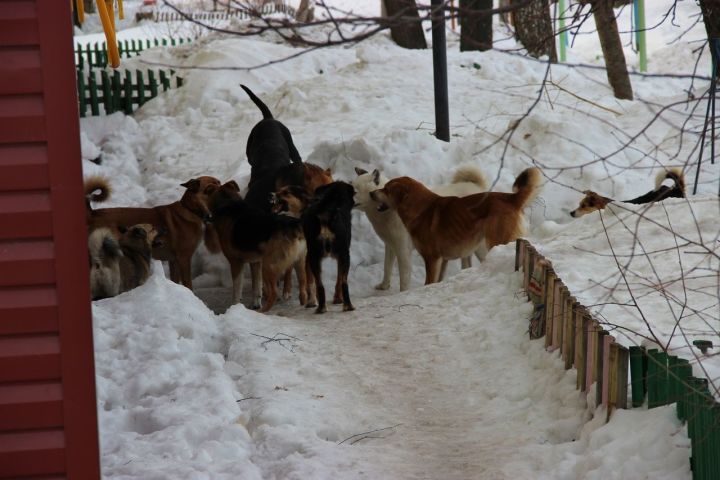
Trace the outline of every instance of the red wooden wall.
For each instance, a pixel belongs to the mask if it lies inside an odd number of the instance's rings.
[[[28,477],[85,479],[100,478],[86,230],[85,223],[70,4],[69,0],[0,0],[0,478],[23,478]]]

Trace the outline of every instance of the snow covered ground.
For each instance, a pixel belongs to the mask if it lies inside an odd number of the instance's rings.
[[[200,251],[195,259],[195,293],[169,282],[158,267],[146,285],[112,299],[93,302],[103,472],[107,478],[298,478],[453,478],[592,479],[689,478],[689,441],[671,408],[615,412],[607,425],[604,414],[574,388],[573,374],[565,372],[559,359],[525,337],[530,307],[519,294],[520,280],[513,272],[513,246],[494,249],[485,264],[462,272],[453,264],[448,282],[422,288],[423,268],[416,256],[412,290],[397,294],[397,273],[391,291],[373,290],[382,275],[383,246],[362,214],[354,214],[350,289],[357,311],[317,316],[290,301],[264,316],[238,305],[230,307],[229,274],[226,259]],[[614,100],[602,71],[553,66],[549,90],[514,134],[507,152],[497,138],[533,104],[547,65],[501,52],[459,53],[456,39],[449,37],[448,58],[452,142],[438,142],[433,136],[431,52],[400,50],[384,34],[355,46],[321,50],[260,69],[245,68],[298,52],[267,37],[241,38],[211,34],[192,44],[169,50],[151,50],[123,65],[133,68],[152,62],[184,67],[185,85],[150,101],[132,117],[120,115],[82,119],[83,157],[90,160],[102,152],[102,165],[84,161],[85,174],[108,174],[116,191],[108,206],[153,205],[179,199],[181,182],[204,173],[246,185],[250,171],[244,155],[246,137],[261,115],[239,87],[240,82],[254,89],[289,128],[304,159],[332,169],[336,179],[352,180],[354,167],[383,169],[388,177],[408,174],[432,185],[449,181],[454,167],[473,162],[495,181],[494,190],[507,191],[518,172],[532,163],[542,168],[548,180],[540,199],[528,210],[531,240],[549,257],[571,290],[605,317],[634,331],[620,338],[628,343],[648,343],[636,310],[601,303],[625,301],[622,287],[608,298],[607,286],[617,282],[618,273],[598,214],[572,221],[568,214],[587,187],[615,198],[631,198],[650,189],[660,166],[684,166],[690,182],[696,136],[678,137],[676,127],[686,119],[690,109],[681,103],[641,132],[662,105],[686,100],[690,80],[633,76],[637,102]],[[638,236],[654,261],[632,263],[633,285],[642,290],[642,308],[653,320],[653,332],[682,356],[691,356],[686,340],[672,330],[674,314],[683,316],[684,331],[707,339],[717,315],[718,200],[715,196],[720,167],[706,165],[700,176],[700,196],[651,208]],[[687,41],[667,46],[653,39],[650,69],[691,73],[694,61]],[[617,254],[626,255],[633,244],[619,219],[630,214],[621,209],[617,218],[607,210],[603,217]],[[679,260],[694,279],[686,309],[650,292],[663,290],[682,297],[676,273]],[[690,25],[695,2],[680,1],[677,28],[667,24],[649,34],[668,39]],[[701,256],[693,243],[662,253],[675,240],[659,225],[668,224],[708,250]],[[594,61],[600,48],[585,36],[583,47],[571,50],[571,61]],[[703,360],[712,379],[720,372],[713,357]],[[648,17],[662,13],[662,2],[652,3]],[[702,95],[708,82],[695,81],[696,95]],[[688,126],[696,130],[703,119],[698,115]],[[326,285],[334,280],[328,263]],[[627,217],[632,229],[638,216]]]

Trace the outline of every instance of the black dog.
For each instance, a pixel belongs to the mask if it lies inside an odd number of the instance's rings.
[[[274,118],[268,107],[246,86],[240,85],[263,114],[263,120],[259,121],[252,129],[248,138],[246,152],[251,169],[251,176],[249,184],[249,189],[244,200],[266,211],[270,211],[270,193],[275,191],[276,178],[279,171],[292,163],[303,163],[300,155],[295,146],[290,132],[284,124]]]
[[[326,313],[326,298],[321,273],[321,264],[323,257],[332,256],[336,258],[338,267],[338,283],[341,287],[343,311],[355,310],[350,299],[347,281],[350,265],[351,221],[351,213],[354,203],[354,188],[348,183],[338,181],[318,187],[315,191],[315,196],[302,215],[304,233],[307,246],[307,262],[315,281],[318,301],[316,313]],[[311,299],[309,306],[313,303]]]

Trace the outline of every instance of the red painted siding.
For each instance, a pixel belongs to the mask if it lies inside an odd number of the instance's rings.
[[[0,0],[0,478],[64,478],[91,479],[100,477],[86,234],[70,7],[70,2],[57,0]]]

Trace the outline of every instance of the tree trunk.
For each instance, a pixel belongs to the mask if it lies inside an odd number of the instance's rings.
[[[422,27],[415,0],[384,0],[384,3],[388,18],[398,17],[391,21],[390,26],[392,39],[401,47],[412,49],[426,49],[427,45]]]
[[[314,1],[308,0],[301,0],[300,4],[296,12],[295,19],[297,22],[302,23],[312,22],[314,18]]]
[[[615,98],[633,100],[633,93],[625,58],[615,16],[612,5],[612,0],[593,0],[591,3],[598,33],[605,62],[608,80],[614,92]]]
[[[530,55],[536,58],[547,55],[552,63],[557,63],[557,55],[555,45],[553,27],[549,9],[548,0],[535,0],[528,5],[513,11],[513,21],[515,28],[515,36],[526,49]]]
[[[492,49],[493,34],[492,25],[492,15],[472,15],[473,12],[481,10],[489,10],[493,8],[493,0],[459,0],[461,36],[460,43],[460,51],[470,51],[477,50],[484,51]]]

